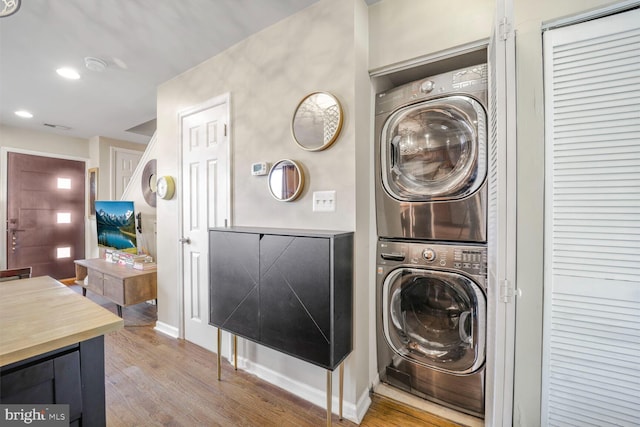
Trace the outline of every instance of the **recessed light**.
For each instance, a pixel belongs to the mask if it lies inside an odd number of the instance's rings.
[[[15,111],[15,114],[20,117],[25,118],[32,118],[33,116],[33,114],[25,110],[17,110],[19,111]]]
[[[75,70],[71,68],[64,67],[56,70],[57,74],[63,77],[68,79],[75,80],[80,79],[80,77],[79,73]]]

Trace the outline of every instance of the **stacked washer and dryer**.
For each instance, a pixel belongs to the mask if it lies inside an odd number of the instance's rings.
[[[484,417],[484,399],[487,299],[486,279],[487,275],[487,67],[483,64],[419,80],[376,95],[375,108],[376,153],[377,269],[377,346],[378,368],[381,381],[421,397],[475,416]]]

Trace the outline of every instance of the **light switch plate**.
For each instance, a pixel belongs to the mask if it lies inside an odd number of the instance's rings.
[[[334,212],[336,209],[336,191],[314,191],[313,194],[313,212]]]

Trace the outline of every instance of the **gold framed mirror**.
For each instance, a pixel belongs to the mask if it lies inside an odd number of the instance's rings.
[[[303,170],[297,162],[287,159],[283,159],[275,163],[271,169],[268,176],[268,185],[270,193],[276,200],[288,202],[296,199],[301,193],[304,186],[304,177]]]
[[[303,149],[309,151],[319,151],[325,149],[335,142],[338,137],[342,127],[343,121],[343,111],[341,105],[336,97],[329,93],[325,92],[314,92],[303,98],[298,105],[294,113],[291,126],[293,137],[297,144]]]

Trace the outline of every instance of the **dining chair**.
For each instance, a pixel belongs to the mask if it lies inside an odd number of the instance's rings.
[[[19,268],[0,270],[0,282],[12,280],[23,279],[30,278],[31,276],[32,267],[22,267],[24,268]]]

